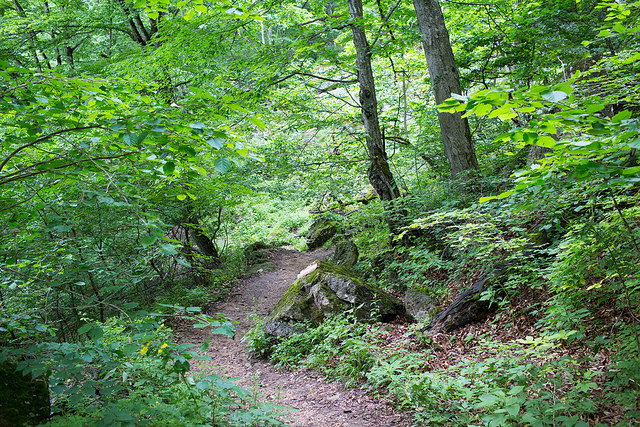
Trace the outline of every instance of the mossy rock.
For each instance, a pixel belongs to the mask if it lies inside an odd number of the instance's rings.
[[[262,263],[250,265],[246,272],[247,275],[251,275],[253,274],[267,272],[275,271],[276,267],[271,261],[267,261]]]
[[[430,294],[428,291],[418,288],[412,288],[405,293],[405,304],[408,318],[417,321],[427,321],[433,318],[437,312],[436,301]]]
[[[338,231],[337,225],[332,221],[325,218],[318,218],[311,226],[306,237],[308,250],[314,250],[320,247],[330,240]]]
[[[359,257],[359,252],[357,246],[350,240],[346,240],[337,244],[335,251],[331,259],[333,263],[350,267],[354,266],[357,262]]]
[[[270,248],[268,245],[262,242],[255,242],[245,247],[244,250],[245,259],[248,265],[252,265],[259,264],[269,261]]]
[[[342,312],[353,309],[357,319],[361,321],[391,321],[406,311],[402,302],[375,285],[365,282],[352,271],[346,267],[327,262],[319,262],[316,270],[294,282],[283,296],[276,304],[265,320],[263,327],[264,331],[273,336],[284,337],[303,330],[306,324],[319,324],[328,314]]]
[[[275,265],[270,261],[271,247],[262,242],[255,242],[245,247],[244,250],[245,259],[248,266],[247,273],[249,275],[261,272],[275,271]]]

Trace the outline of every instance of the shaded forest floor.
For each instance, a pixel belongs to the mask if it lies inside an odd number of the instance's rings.
[[[363,390],[352,388],[347,390],[340,382],[326,382],[320,374],[312,370],[282,371],[267,362],[251,358],[247,353],[241,338],[252,326],[251,315],[265,316],[296,278],[300,271],[317,259],[325,259],[330,253],[322,249],[307,253],[279,248],[271,251],[271,262],[276,266],[273,272],[259,272],[243,279],[225,302],[208,307],[208,313],[223,313],[235,322],[237,334],[235,340],[219,335],[212,336],[206,329],[195,329],[187,324],[173,326],[179,341],[202,345],[210,336],[212,341],[207,353],[211,361],[194,363],[193,369],[200,372],[222,374],[228,377],[239,377],[236,383],[242,387],[257,394],[260,400],[293,409],[284,421],[292,426],[401,426],[409,424],[410,416],[393,409],[387,401],[375,398]]]

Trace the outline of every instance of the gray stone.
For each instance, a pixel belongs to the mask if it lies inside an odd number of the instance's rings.
[[[327,262],[318,262],[318,269],[295,281],[274,307],[265,320],[263,328],[266,333],[278,337],[284,337],[303,330],[308,323],[319,324],[328,314],[343,312],[350,309],[354,309],[355,316],[360,321],[391,321],[406,311],[401,301],[374,285],[364,282],[346,267]]]
[[[423,291],[417,288],[414,288],[406,292],[405,299],[405,304],[407,315],[414,320],[419,321],[427,319],[428,321],[434,316],[437,311],[434,299]]]

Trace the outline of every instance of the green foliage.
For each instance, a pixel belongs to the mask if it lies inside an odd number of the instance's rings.
[[[266,192],[249,196],[245,200],[234,207],[233,212],[236,219],[236,226],[230,231],[230,238],[235,244],[240,245],[261,241],[271,245],[280,246],[290,245],[302,248],[305,242],[303,237],[308,227],[309,217],[308,207],[299,201],[283,198],[267,189]]]
[[[248,353],[256,357],[264,359],[267,358],[271,354],[274,343],[274,339],[264,331],[262,326],[264,320],[256,316],[252,316],[251,319],[255,325],[241,338],[242,342],[247,342],[246,347]]]
[[[370,352],[371,344],[376,340],[368,335],[368,327],[356,321],[353,312],[331,315],[316,327],[309,327],[305,332],[292,335],[277,342],[268,338],[260,328],[259,322],[244,338],[248,341],[248,347],[255,354],[263,357],[268,356],[271,361],[282,367],[298,367],[302,366],[319,369],[330,376],[345,380],[347,384],[354,385],[362,381],[364,372],[369,369],[373,362],[374,358]]]
[[[112,317],[106,322],[88,322],[77,331],[86,339],[75,343],[59,343],[51,341],[41,341],[23,349],[3,349],[0,360],[18,360],[23,375],[48,376],[54,411],[57,415],[52,421],[53,425],[82,425],[88,423],[94,425],[156,425],[153,420],[162,419],[164,423],[175,425],[204,425],[226,423],[233,425],[245,425],[251,423],[281,424],[275,417],[276,409],[268,406],[258,407],[247,406],[253,401],[249,392],[240,388],[230,381],[216,375],[192,376],[188,374],[191,361],[205,358],[193,349],[194,344],[175,343],[170,329],[164,325],[172,318],[148,317],[140,317],[134,320]],[[207,316],[199,313],[198,307],[173,307],[179,309],[181,321],[194,321],[196,327],[210,328],[213,333],[233,337],[235,332],[232,324],[221,316]],[[207,350],[208,342],[198,350]]]
[[[245,407],[249,395],[226,380],[213,376],[190,378],[187,368],[197,353],[173,343],[169,331],[152,320],[124,320],[142,306],[170,312],[175,304],[194,317],[194,308],[221,297],[244,268],[240,246],[257,241],[302,247],[311,207],[336,209],[335,218],[356,243],[364,260],[359,266],[388,287],[420,287],[436,297],[452,297],[446,287],[504,267],[501,280],[481,298],[501,302],[500,318],[516,315],[509,305],[520,297],[541,294],[547,299],[533,302],[543,336],[502,344],[484,340],[476,345],[478,357],[428,371],[438,349],[429,347],[421,354],[381,349],[378,334],[342,315],[277,344],[257,326],[248,335],[250,351],[288,366],[312,366],[353,383],[366,380],[376,389],[387,388],[402,407],[416,410],[418,422],[449,425],[584,425],[611,408],[624,408],[627,425],[638,419],[638,241],[637,185],[640,181],[638,112],[638,2],[552,0],[543,4],[497,0],[482,4],[442,3],[466,89],[485,89],[447,102],[442,110],[463,112],[470,121],[484,177],[454,182],[442,180],[447,169],[417,30],[410,2],[366,4],[364,26],[373,36],[372,55],[385,142],[394,175],[409,195],[392,207],[379,202],[349,204],[368,191],[365,150],[358,142],[363,129],[353,85],[355,58],[344,5],[186,1],[76,2],[61,4],[22,0],[0,3],[0,259],[0,340],[8,356],[36,375],[49,371],[59,425],[173,424],[276,424],[272,409]],[[186,224],[210,237],[220,259],[198,255]],[[533,145],[554,151],[510,179],[503,176],[524,167],[526,155]],[[386,221],[392,211],[403,232],[391,249]],[[563,357],[568,348],[551,348],[565,338],[588,355],[582,359]],[[197,323],[230,332],[219,318]],[[431,338],[414,329],[419,340],[430,345]],[[479,196],[493,203],[476,204]]]

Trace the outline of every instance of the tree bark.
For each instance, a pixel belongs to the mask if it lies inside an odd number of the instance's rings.
[[[448,33],[440,6],[436,0],[413,0],[418,24],[422,37],[423,46],[436,104],[440,104],[450,97],[452,93],[462,94],[458,71],[455,62]],[[460,112],[455,114],[438,112],[438,118],[445,150],[451,170],[452,177],[456,177],[462,173],[478,169],[478,164],[471,138],[471,134],[467,120],[462,118]]]
[[[354,21],[351,25],[355,49],[357,54],[356,65],[358,72],[358,79],[360,87],[359,96],[366,136],[366,141],[370,162],[368,170],[368,179],[381,200],[389,201],[400,197],[400,192],[393,178],[388,162],[378,118],[377,103],[375,84],[371,64],[371,51],[361,22],[363,18],[363,11],[362,0],[348,0],[348,6],[351,16]]]
[[[213,240],[203,233],[202,227],[200,225],[198,216],[192,207],[188,203],[186,206],[186,215],[181,225],[184,227],[196,245],[199,251],[204,255],[217,259],[219,255],[217,248]]]

